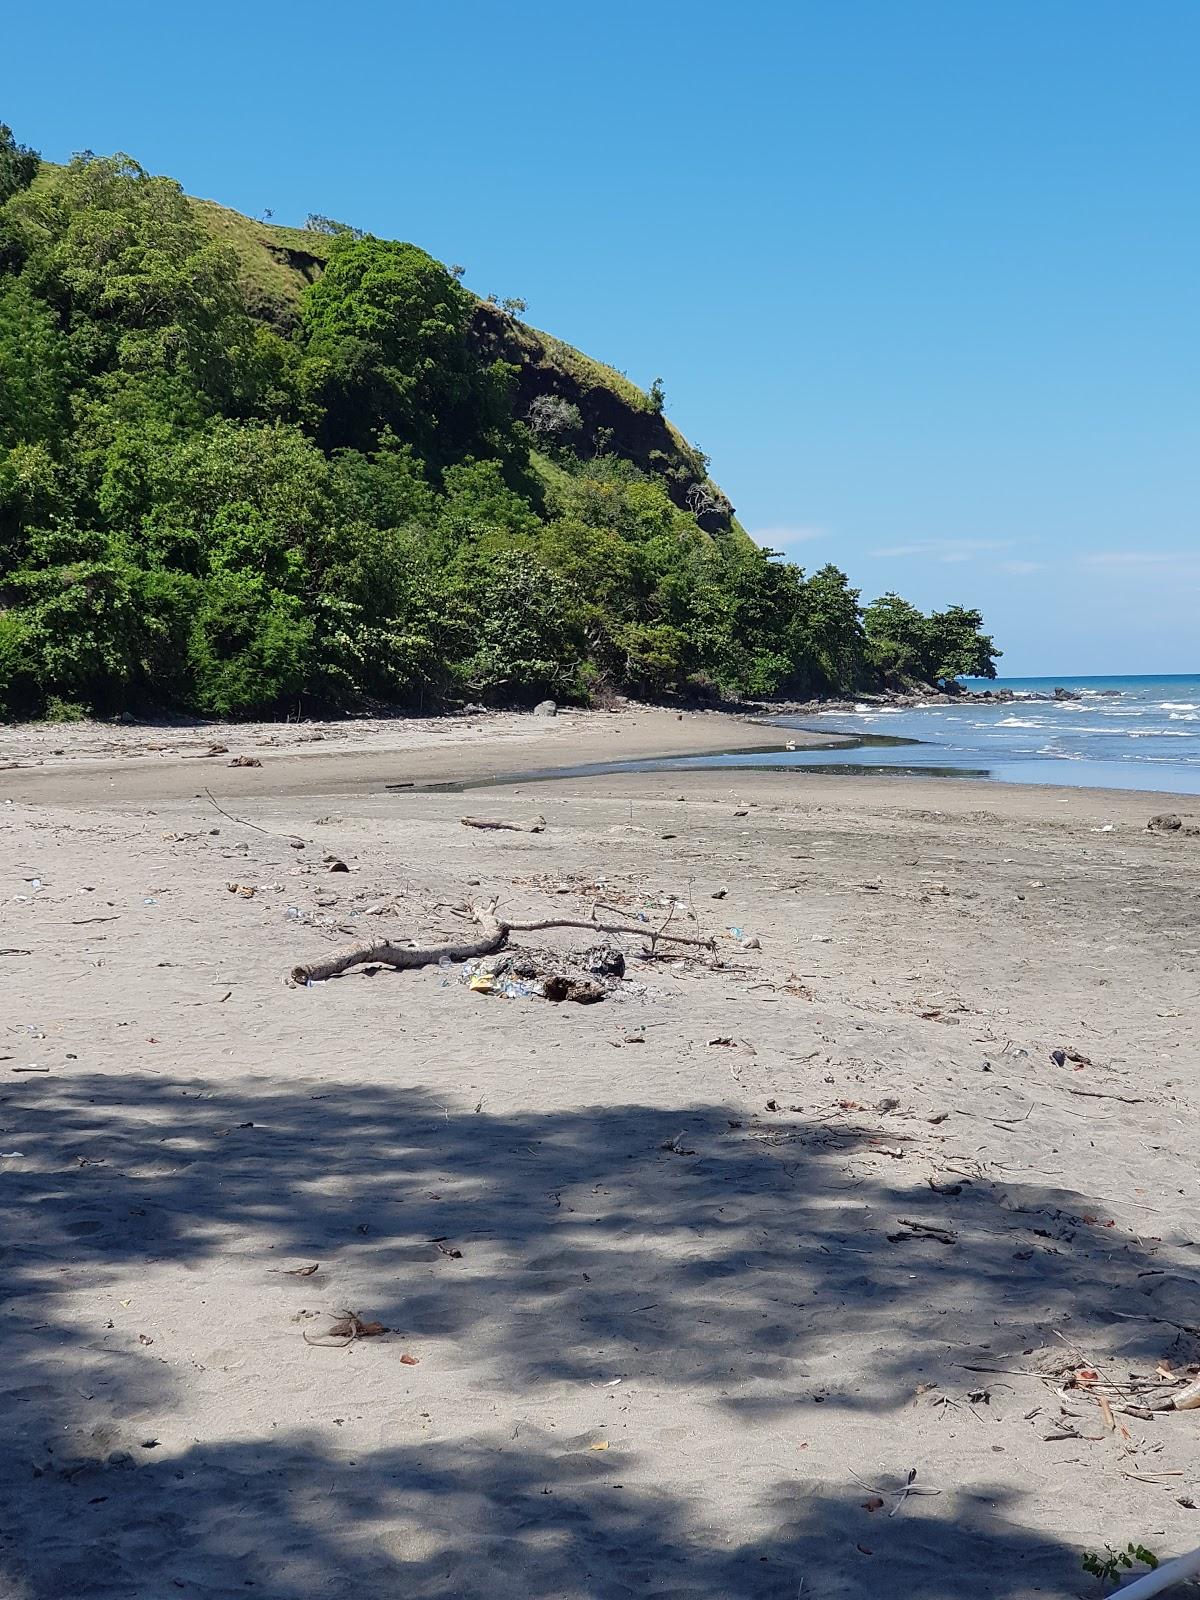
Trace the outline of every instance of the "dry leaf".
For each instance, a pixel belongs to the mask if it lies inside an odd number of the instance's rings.
[[[401,1354],[400,1359],[401,1364],[412,1366],[419,1364],[420,1359],[406,1352]]]
[[[1074,1381],[1077,1386],[1084,1387],[1097,1383],[1100,1379],[1100,1374],[1094,1369],[1085,1367],[1077,1370],[1074,1376]]]

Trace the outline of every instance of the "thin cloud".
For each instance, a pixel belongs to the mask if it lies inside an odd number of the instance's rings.
[[[1009,560],[998,563],[998,570],[1014,576],[1027,576],[1045,570],[1045,563],[1027,560]]]
[[[920,558],[946,563],[959,563],[971,561],[979,556],[1012,548],[1013,541],[1007,540],[932,539],[901,545],[873,549],[869,553],[872,557],[888,559],[901,558]]]
[[[1189,573],[1200,569],[1200,556],[1180,551],[1102,551],[1089,553],[1081,558],[1081,564],[1092,570],[1126,574],[1142,572],[1153,573]]]

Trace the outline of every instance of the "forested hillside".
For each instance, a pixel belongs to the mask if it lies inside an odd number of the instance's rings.
[[[478,301],[449,270],[414,245],[377,239],[317,218],[307,230],[273,228],[187,195],[122,155],[49,166],[0,124],[0,716],[73,715],[162,707],[229,716],[286,707],[590,698],[607,690],[797,696],[872,686],[886,673],[931,679],[994,669],[979,613],[955,608],[926,618],[891,595],[868,609],[835,566],[808,576],[749,540],[699,454],[666,421],[661,385],[648,391],[522,322],[522,305]]]

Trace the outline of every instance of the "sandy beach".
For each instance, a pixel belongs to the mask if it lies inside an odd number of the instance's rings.
[[[1200,1230],[1196,1178],[1200,837],[1148,831],[1154,812],[1200,810],[1194,797],[753,770],[615,774],[442,792],[420,786],[596,761],[781,743],[780,730],[716,713],[638,711],[341,724],[0,728],[0,1174],[5,1352],[0,1384],[7,1494],[0,1558],[3,1600],[402,1596],[407,1600],[621,1600],[632,1596],[943,1600],[1098,1594],[1080,1555],[1133,1541],[1167,1558],[1200,1542],[1200,1411],[1159,1410],[1200,1362]],[[471,992],[456,967],[358,969],[306,988],[283,982],[291,967],[375,935],[427,945],[464,937],[459,906],[493,900],[511,917],[589,916],[596,902],[714,941],[714,952],[624,939],[627,979],[594,1006]],[[388,1331],[351,1340],[328,1335],[345,1312]],[[464,816],[546,824],[538,833],[464,828]],[[564,929],[525,940],[566,953],[588,938]]]

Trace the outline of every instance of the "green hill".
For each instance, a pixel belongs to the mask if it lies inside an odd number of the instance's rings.
[[[68,715],[159,705],[232,715],[297,705],[452,704],[459,700],[588,699],[602,693],[811,694],[873,684],[885,670],[944,675],[991,667],[978,614],[954,609],[928,619],[893,597],[863,612],[843,573],[830,566],[810,576],[762,551],[744,534],[700,454],[668,423],[657,388],[645,394],[620,374],[520,320],[521,305],[480,301],[419,247],[339,227],[281,229],[184,193],[125,156],[44,163],[0,125],[0,715]]]
[[[733,507],[708,475],[706,464],[645,392],[617,370],[536,329],[492,303],[475,298],[469,332],[483,360],[503,359],[518,368],[514,407],[521,416],[539,395],[556,395],[580,408],[586,438],[604,438],[608,451],[663,479],[676,504],[697,514],[700,525],[713,532],[733,526]],[[321,274],[332,242],[330,233],[284,227],[252,219],[209,200],[192,200],[211,235],[236,252],[243,292],[255,315],[287,333],[298,325],[304,291]]]

